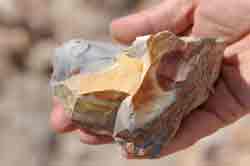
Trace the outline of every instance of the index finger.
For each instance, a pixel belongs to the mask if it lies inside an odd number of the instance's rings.
[[[177,34],[187,30],[186,29],[193,23],[193,13],[195,6],[195,2],[192,0],[167,0],[169,1],[164,1],[159,5],[141,12],[119,19],[113,21],[111,25],[111,33],[114,39],[122,43],[127,44],[131,43],[138,36],[156,33],[164,30],[168,30],[173,32]]]

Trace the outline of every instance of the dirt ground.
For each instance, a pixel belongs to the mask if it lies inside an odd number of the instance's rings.
[[[245,118],[231,126],[221,130],[214,135],[204,139],[191,148],[167,157],[157,160],[130,161],[123,159],[120,155],[119,149],[115,145],[93,146],[85,145],[80,143],[79,137],[76,133],[72,133],[64,135],[55,134],[49,126],[49,114],[51,111],[51,93],[49,85],[49,77],[52,71],[51,62],[54,52],[54,48],[59,44],[73,38],[83,38],[87,39],[109,41],[109,23],[113,19],[155,4],[161,0],[43,0],[0,0],[0,111],[0,166],[7,166],[95,166],[104,165],[115,166],[136,165],[141,164],[145,166],[155,164],[160,165],[183,166],[220,166],[224,165],[229,166],[249,166],[250,160],[250,117]]]

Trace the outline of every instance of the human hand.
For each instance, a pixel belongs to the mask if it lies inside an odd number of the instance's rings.
[[[203,111],[196,111],[186,118],[176,137],[171,144],[162,151],[162,156],[187,148],[202,138],[213,133],[219,129],[230,124],[239,119],[248,113],[249,105],[248,101],[250,97],[249,85],[250,81],[250,73],[247,68],[250,63],[250,60],[247,55],[250,55],[250,50],[249,46],[250,38],[250,15],[248,14],[250,10],[250,2],[246,0],[241,0],[237,1],[231,0],[220,0],[222,1],[212,0],[208,1],[204,0],[197,1],[191,0],[169,0],[163,1],[160,5],[148,10],[113,22],[112,27],[112,33],[115,38],[123,43],[130,43],[138,36],[158,32],[164,30],[169,30],[174,32],[180,34],[191,29],[191,34],[195,36],[221,36],[230,44],[225,52],[225,57],[222,75],[216,87],[215,93],[204,106]],[[96,135],[90,132],[86,129],[79,129],[66,115],[58,101],[54,100],[54,104],[53,111],[51,115],[51,122],[54,129],[58,132],[65,133],[63,132],[79,131],[82,143],[93,144],[104,144],[113,142],[112,137]]]
[[[165,156],[189,147],[204,137],[212,134],[219,129],[229,125],[243,117],[249,113],[250,103],[250,41],[250,1],[248,0],[196,0],[165,0],[160,5],[142,12],[114,21],[111,26],[111,31],[114,38],[122,43],[129,44],[138,36],[154,33],[165,30],[169,30],[178,34],[182,34],[188,32],[193,36],[204,37],[220,37],[224,38],[228,45],[225,51],[225,55],[222,68],[222,73],[216,85],[214,94],[208,99],[207,103],[203,106],[201,111],[194,111],[184,120],[175,138],[172,143],[162,150],[161,156]]]

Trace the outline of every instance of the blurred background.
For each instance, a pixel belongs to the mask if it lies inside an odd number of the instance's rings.
[[[250,116],[238,122],[199,142],[194,146],[186,150],[158,160],[128,161],[121,157],[119,149],[115,145],[95,146],[82,145],[79,140],[79,136],[75,133],[63,135],[58,135],[53,132],[49,125],[49,114],[51,111],[51,96],[48,82],[50,74],[52,70],[51,64],[54,48],[59,44],[73,38],[81,38],[108,41],[110,40],[109,31],[109,25],[112,19],[120,17],[158,3],[161,0],[0,0],[0,117],[0,166],[7,166],[92,166],[107,165],[112,166],[119,165],[128,165],[134,166],[138,164],[148,165],[157,164],[157,165],[186,166],[220,166],[224,165],[229,166],[249,166],[250,160]]]

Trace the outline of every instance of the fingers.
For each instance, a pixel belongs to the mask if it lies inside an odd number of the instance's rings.
[[[225,62],[230,65],[235,65],[239,64],[239,56],[240,58],[241,54],[243,54],[248,51],[249,52],[250,48],[249,50],[250,37],[250,33],[249,33],[240,40],[227,47],[225,51],[225,55],[224,62]],[[244,62],[248,62],[246,61],[241,61]]]
[[[108,136],[101,135],[97,135],[85,129],[81,129],[79,130],[80,138],[81,142],[86,144],[95,145],[108,144],[113,142],[114,141],[112,137]]]
[[[234,0],[227,0],[225,5],[225,1],[212,0],[206,1],[201,0],[198,5],[195,11],[194,16],[194,25],[192,31],[192,35],[202,37],[220,37],[224,39],[228,44],[235,42],[241,38],[250,31],[250,22],[245,20],[250,20],[249,10],[249,1],[244,1],[239,2]],[[227,9],[231,9],[230,11]]]
[[[50,117],[51,117],[50,122],[51,120],[51,125],[56,132],[62,133],[72,131],[76,129],[76,124],[75,126],[69,117],[68,117],[63,109],[63,107],[60,103],[55,97],[53,100],[53,110]]]
[[[234,63],[236,64],[232,65],[224,65],[222,72],[223,74],[223,79],[227,82],[227,86],[231,93],[237,101],[245,110],[249,111],[250,107],[250,102],[249,104],[250,96],[250,67],[249,69],[250,61],[250,49],[238,54],[237,55],[237,65],[235,61]]]
[[[163,2],[159,5],[155,7],[139,13],[135,14],[113,21],[111,25],[111,33],[114,39],[122,43],[127,44],[131,43],[138,36],[155,33],[161,31],[165,30],[169,30],[176,33],[180,33],[186,30],[192,23],[193,12],[194,8],[194,4],[192,0],[169,0]]]

